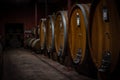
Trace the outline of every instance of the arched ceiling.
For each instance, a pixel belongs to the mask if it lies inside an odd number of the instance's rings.
[[[1,3],[14,4],[20,4],[27,3],[27,4],[32,2],[43,3],[47,1],[49,3],[56,3],[62,0],[0,0],[0,4]]]

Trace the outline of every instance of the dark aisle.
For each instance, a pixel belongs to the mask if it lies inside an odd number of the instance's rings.
[[[6,24],[5,25],[5,47],[10,47],[14,48],[23,47],[24,43],[23,44],[24,38],[24,24],[22,23],[8,23]]]
[[[88,78],[84,76],[78,75],[74,70],[68,71],[66,69],[63,65],[61,65],[57,62],[55,62],[49,59],[42,55],[38,54],[35,56],[34,54],[36,53],[23,49],[13,49],[15,50],[10,50],[4,51],[4,55],[3,60],[4,60],[3,65],[3,79],[1,80],[94,80],[89,78]]]

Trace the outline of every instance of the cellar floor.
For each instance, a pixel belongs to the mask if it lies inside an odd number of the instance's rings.
[[[55,61],[54,61],[43,55],[34,53],[33,51],[28,50],[21,48],[19,49],[12,49],[4,51],[3,59],[2,74],[3,72],[2,76],[2,80],[94,80],[90,78],[85,76],[81,75],[74,71],[74,69],[66,69],[68,68],[64,66]]]

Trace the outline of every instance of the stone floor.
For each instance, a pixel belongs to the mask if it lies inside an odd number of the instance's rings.
[[[69,70],[64,66],[48,58],[43,55],[39,54],[35,54],[34,52],[28,50],[22,49],[12,49],[14,50],[10,50],[4,51],[3,62],[3,71],[2,80],[94,80],[92,79],[82,75],[79,75],[76,71],[75,73],[74,69]]]

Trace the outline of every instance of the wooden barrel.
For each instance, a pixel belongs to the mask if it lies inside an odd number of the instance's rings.
[[[48,51],[49,52],[53,52],[54,49],[55,51],[55,45],[54,40],[55,42],[54,38],[54,34],[55,36],[54,31],[54,23],[55,19],[54,21],[55,17],[54,15],[49,15],[46,22],[47,22],[46,25],[47,23],[46,30],[46,47]]]
[[[31,46],[33,49],[34,50],[40,50],[40,39],[35,39],[32,44]]]
[[[67,11],[59,11],[58,13],[57,11],[55,22],[55,45],[56,51],[58,56],[64,56],[66,51],[67,45],[67,39],[68,25],[68,18]]]
[[[92,5],[91,8],[90,12],[89,27],[89,46],[91,53],[91,54],[93,61],[97,68],[99,72],[111,72],[109,73],[113,72],[116,66],[118,61],[118,57],[120,52],[120,37],[117,35],[120,34],[120,16],[119,16],[117,8],[115,2],[117,0],[94,0]]]
[[[29,40],[28,47],[30,47],[31,49],[32,44],[35,39],[36,38],[32,38]]]
[[[46,45],[46,18],[42,18],[40,21],[40,42],[41,50],[45,49]]]
[[[85,55],[88,54],[88,48],[87,50],[88,46],[88,39],[87,41],[88,37],[87,39],[88,35],[87,33],[88,31],[87,32],[88,26],[88,18],[89,14],[90,4],[77,4],[73,6],[70,13],[70,18],[69,25],[70,23],[69,30],[69,35],[68,33],[69,39],[69,44],[70,52],[73,62],[77,64],[80,63],[81,65],[84,60]]]

